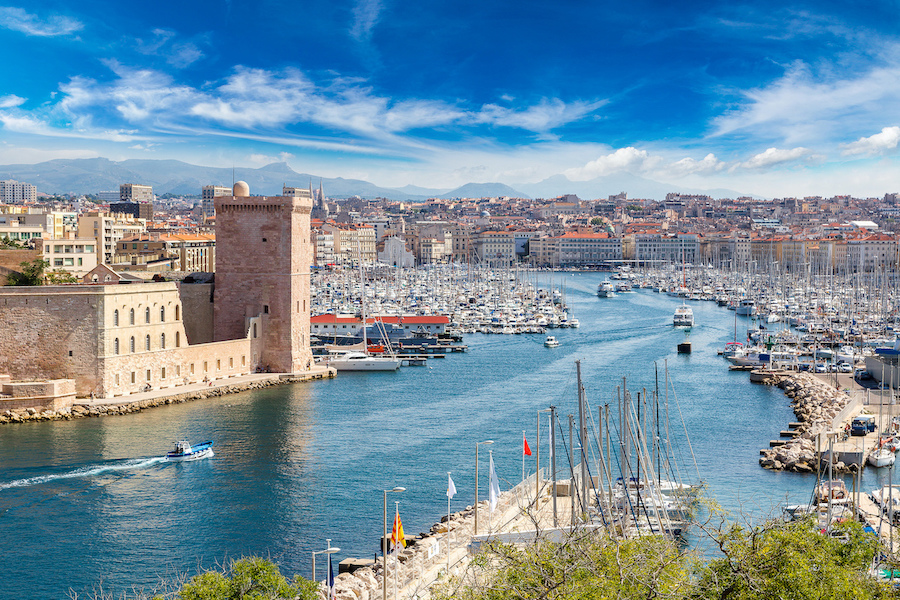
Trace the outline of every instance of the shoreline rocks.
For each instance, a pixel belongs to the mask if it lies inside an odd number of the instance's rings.
[[[760,466],[767,469],[809,473],[817,471],[819,459],[816,452],[814,439],[817,433],[826,429],[830,429],[832,421],[850,399],[847,394],[834,388],[820,379],[809,373],[780,374],[769,383],[779,386],[791,401],[796,418],[800,425],[795,430],[796,436],[781,446],[761,450]],[[840,463],[835,463],[834,468],[839,471],[853,470]]]

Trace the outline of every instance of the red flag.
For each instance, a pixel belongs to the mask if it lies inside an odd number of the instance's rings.
[[[523,433],[523,456],[531,456],[532,454],[531,450],[527,442],[527,440]]]

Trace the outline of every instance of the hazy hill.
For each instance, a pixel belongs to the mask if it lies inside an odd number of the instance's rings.
[[[93,194],[105,190],[117,190],[121,183],[151,184],[157,194],[182,194],[199,195],[203,185],[213,184],[230,186],[234,180],[244,180],[249,184],[251,193],[261,195],[280,195],[283,185],[318,188],[320,176],[296,172],[285,163],[274,163],[258,168],[237,167],[233,168],[205,167],[174,160],[132,159],[118,162],[103,158],[90,159],[58,159],[30,165],[24,164],[0,166],[0,179],[13,179],[34,184],[41,193]],[[357,196],[368,198],[383,197],[395,200],[419,201],[431,198],[467,198],[496,197],[551,198],[566,194],[575,194],[584,199],[604,198],[625,191],[630,198],[664,199],[668,192],[705,193],[717,198],[746,195],[732,190],[701,190],[663,183],[628,174],[616,174],[582,182],[572,182],[561,173],[537,183],[508,185],[500,183],[469,183],[453,190],[433,189],[410,185],[395,189],[380,187],[367,181],[341,178],[321,178],[326,196],[338,198]]]

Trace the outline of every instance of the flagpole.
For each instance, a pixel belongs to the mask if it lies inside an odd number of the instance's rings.
[[[525,457],[524,444],[526,439],[525,435],[527,430],[523,430],[523,439],[522,462],[522,481],[524,484],[525,476]]]
[[[394,545],[394,587],[395,594],[394,595],[394,600],[397,600],[398,594],[398,581],[399,559],[399,548],[401,544],[399,536],[399,527],[397,533],[398,538]],[[399,501],[395,501],[395,524],[399,522]]]
[[[448,503],[447,536],[447,574],[449,579],[450,571],[450,564],[451,542],[450,536],[451,534],[451,489],[450,485],[452,481],[451,472],[448,472],[448,492],[447,490]]]

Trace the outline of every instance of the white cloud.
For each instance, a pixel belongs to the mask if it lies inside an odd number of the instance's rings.
[[[566,124],[580,119],[604,105],[607,101],[598,101],[588,102],[578,101],[567,104],[559,99],[550,99],[544,98],[537,104],[521,110],[511,109],[492,104],[486,104],[475,116],[476,122],[498,126],[514,127],[538,133],[544,133]]]
[[[726,164],[717,158],[713,153],[709,153],[704,158],[699,161],[689,157],[684,158],[674,162],[666,166],[665,170],[670,177],[679,178],[696,174],[708,174],[717,172],[726,168]]]
[[[884,115],[900,113],[900,44],[885,49],[878,64],[866,63],[849,69],[847,65],[827,65],[815,70],[808,64],[798,61],[789,66],[782,77],[766,86],[739,92],[745,101],[742,106],[713,119],[714,137],[735,134],[749,134],[758,139],[769,139],[788,144],[811,144],[846,139],[859,131],[871,129],[871,123],[881,121]]]
[[[633,147],[621,148],[610,154],[601,156],[581,167],[569,169],[563,173],[572,181],[584,181],[618,172],[639,173],[661,164],[662,158],[651,156],[646,150],[639,150]]]
[[[882,154],[897,147],[900,142],[900,127],[896,126],[892,126],[883,128],[880,133],[867,137],[861,137],[855,142],[844,144],[843,155],[869,155]]]
[[[780,149],[772,147],[754,156],[747,161],[736,165],[748,169],[761,169],[788,162],[791,162],[810,155],[811,151],[805,148],[799,147],[791,149]]]
[[[17,107],[23,104],[27,99],[14,95],[7,95],[0,97],[0,108],[10,108]]]
[[[381,0],[357,0],[353,8],[353,21],[350,31],[350,35],[356,39],[362,41],[368,41],[371,37],[372,31],[378,21],[383,6]]]
[[[148,40],[140,38],[135,39],[133,43],[138,52],[146,55],[161,56],[169,64],[179,69],[189,66],[205,55],[193,41],[178,41],[176,32],[166,29],[155,29],[151,32],[153,37]]]
[[[0,6],[0,26],[12,30],[31,35],[45,37],[67,35],[83,29],[83,25],[80,21],[63,15],[53,15],[43,19],[20,8]]]

